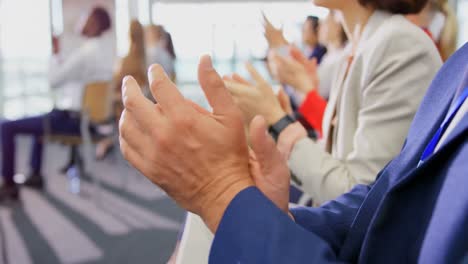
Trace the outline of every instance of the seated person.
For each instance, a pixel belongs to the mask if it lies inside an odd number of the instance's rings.
[[[129,29],[129,41],[130,43],[127,55],[120,60],[117,64],[114,72],[113,83],[113,88],[115,92],[114,104],[114,111],[115,121],[118,122],[123,109],[123,105],[121,99],[121,92],[122,80],[126,75],[131,75],[136,79],[138,83],[145,91],[148,90],[147,79],[147,68],[145,56],[144,33],[142,25],[136,20],[132,20]],[[114,144],[113,135],[116,131],[111,129],[111,133],[106,135],[98,144],[96,150],[96,158],[99,160],[103,160],[108,154],[114,150]]]
[[[374,182],[376,174],[400,151],[413,118],[429,84],[442,63],[437,50],[428,36],[405,18],[403,14],[417,12],[423,7],[425,1],[415,0],[393,0],[389,2],[382,0],[350,0],[346,1],[317,1],[321,6],[340,11],[344,18],[344,26],[347,30],[351,45],[340,61],[340,68],[337,73],[329,102],[321,112],[323,117],[322,125],[318,127],[319,122],[309,122],[322,133],[322,142],[313,141],[296,121],[283,111],[269,85],[253,68],[249,67],[253,82],[235,80],[227,81],[226,85],[231,92],[248,121],[257,115],[262,115],[278,139],[278,143],[284,152],[292,172],[302,184],[302,188],[313,200],[316,206],[337,197],[353,188],[357,184],[370,184]],[[300,109],[301,114],[306,106],[310,109],[317,109],[323,101],[312,83],[302,88],[310,87],[307,97]],[[286,72],[307,77],[308,72],[301,71],[297,65],[284,70],[278,70],[279,76]],[[294,62],[292,58],[276,56],[279,62]],[[301,85],[290,85],[297,88]]]
[[[12,121],[8,121],[1,124],[2,169],[3,184],[0,188],[0,202],[18,198],[18,187],[13,179],[15,172],[15,157],[16,153],[15,142],[16,135],[31,135],[34,139],[31,154],[31,174],[24,185],[40,188],[44,187],[41,172],[43,149],[42,137],[45,132],[46,124],[50,125],[51,132],[57,134],[79,135],[80,131],[80,125],[79,114],[83,90],[86,84],[97,81],[108,81],[112,79],[112,69],[115,56],[114,42],[110,33],[111,21],[109,14],[104,8],[96,7],[90,13],[80,33],[87,39],[82,46],[63,61],[57,56],[52,59],[49,77],[52,88],[57,90],[56,107],[48,114]]]
[[[407,17],[410,21],[419,26],[427,33],[431,36],[438,48],[441,56],[445,62],[455,51],[457,46],[458,22],[455,13],[448,0],[430,0],[419,14],[408,15]]]
[[[124,80],[123,95],[125,109],[120,123],[121,149],[126,159],[154,183],[159,186],[182,207],[200,216],[215,235],[209,263],[452,263],[465,263],[468,258],[467,229],[468,217],[466,210],[468,202],[466,161],[468,157],[468,44],[465,44],[444,66],[432,82],[411,126],[401,153],[378,174],[377,181],[371,185],[358,185],[350,192],[318,208],[299,208],[288,211],[289,176],[287,164],[266,132],[266,121],[261,117],[254,118],[250,127],[250,140],[252,149],[248,149],[241,113],[226,89],[221,78],[216,72],[209,57],[202,57],[199,68],[199,81],[213,109],[211,113],[185,99],[159,66],[152,66],[150,74],[151,91],[159,103],[155,105],[144,97],[135,80],[129,77]]]

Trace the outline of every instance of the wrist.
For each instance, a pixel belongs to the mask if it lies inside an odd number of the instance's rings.
[[[276,123],[286,115],[286,114],[283,110],[277,109],[275,109],[269,113],[265,118],[267,122],[270,126]]]
[[[250,177],[243,177],[245,178],[235,181],[226,181],[218,187],[214,188],[210,188],[209,194],[203,203],[203,205],[200,212],[200,216],[204,221],[208,228],[214,233],[215,233],[224,215],[225,211],[234,198],[243,190],[250,187],[254,186],[254,184]]]
[[[295,122],[284,129],[278,138],[277,146],[280,152],[286,160],[289,160],[290,154],[296,143],[300,140],[307,137],[307,132],[303,126],[298,122]]]

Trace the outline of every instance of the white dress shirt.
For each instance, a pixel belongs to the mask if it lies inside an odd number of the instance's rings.
[[[444,133],[441,138],[435,149],[436,153],[445,142],[452,132],[456,127],[468,111],[468,98],[462,105],[456,114]]]
[[[55,91],[55,107],[62,110],[80,111],[81,107],[84,88],[88,83],[99,81],[111,81],[113,76],[113,70],[115,59],[115,40],[111,33],[107,32],[98,37],[88,39],[75,51],[71,53],[68,57],[63,60],[58,56],[53,56],[50,63],[49,74],[49,81],[51,86]]]

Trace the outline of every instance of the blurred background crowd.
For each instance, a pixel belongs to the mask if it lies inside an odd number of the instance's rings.
[[[320,84],[318,92],[323,104],[327,104],[344,51],[352,45],[341,24],[341,13],[315,6],[308,1],[230,1],[82,0],[0,0],[0,121],[2,125],[2,165],[3,187],[24,184],[46,192],[26,191],[21,195],[25,204],[20,208],[13,206],[0,207],[0,263],[131,263],[162,263],[169,259],[185,214],[160,191],[151,186],[122,160],[118,152],[117,122],[122,111],[121,90],[122,79],[127,75],[133,75],[149,98],[153,100],[148,88],[147,69],[153,63],[161,64],[185,97],[205,107],[209,107],[198,85],[196,67],[201,54],[211,54],[216,69],[223,75],[235,72],[242,76],[249,76],[244,64],[248,61],[273,87],[290,111],[299,111],[308,94],[292,86],[280,67],[278,55],[305,58],[315,67]],[[468,0],[430,0],[421,13],[405,16],[432,39],[442,59],[446,60],[457,48],[468,41]],[[310,138],[322,137],[322,119],[304,115]],[[1,190],[0,196],[18,197],[17,187]],[[29,138],[22,138],[14,144],[16,134],[33,134],[32,148]],[[86,112],[86,117],[72,113]]]

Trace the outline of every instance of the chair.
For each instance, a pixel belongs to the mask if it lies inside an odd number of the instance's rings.
[[[70,146],[72,150],[72,157],[74,166],[78,169],[79,175],[84,175],[89,176],[94,182],[97,188],[99,185],[99,178],[93,174],[95,162],[93,144],[100,140],[92,135],[91,126],[94,125],[103,123],[109,120],[112,114],[112,101],[113,91],[109,82],[95,82],[86,85],[82,102],[82,109],[80,115],[80,129],[81,135],[77,136],[54,134],[51,130],[50,122],[46,119],[45,130],[45,140],[48,142],[55,142],[66,146]],[[79,150],[80,145],[83,148],[84,160]]]

